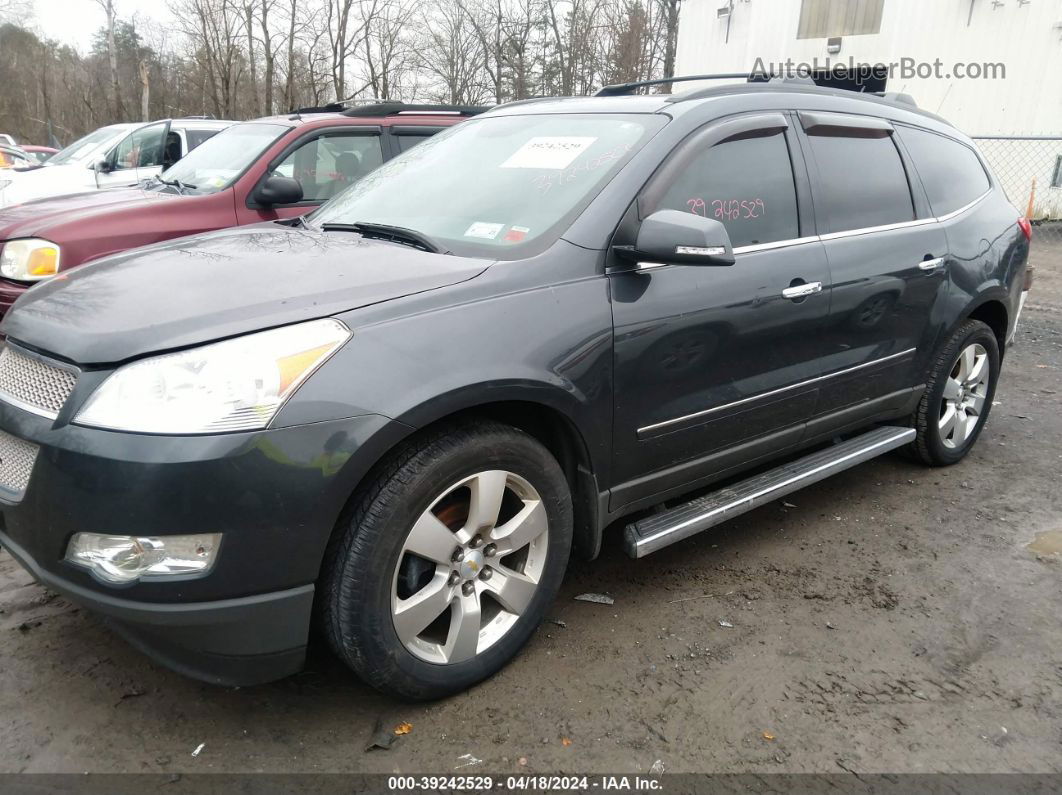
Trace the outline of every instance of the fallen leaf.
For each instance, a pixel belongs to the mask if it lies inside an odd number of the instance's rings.
[[[721,620],[718,622],[721,627],[728,628],[733,628],[734,625],[730,622],[726,620]]]
[[[411,732],[413,728],[412,724],[407,722],[403,722],[396,726],[393,733],[397,736],[407,735]]]
[[[613,605],[615,600],[611,597],[603,594],[591,593],[584,593],[574,597],[574,600],[609,605]]]
[[[569,738],[565,737],[561,739],[561,744],[565,747],[571,746],[573,741]]]
[[[775,740],[775,735],[769,731],[765,730],[762,734],[763,739],[767,741],[771,741]]]

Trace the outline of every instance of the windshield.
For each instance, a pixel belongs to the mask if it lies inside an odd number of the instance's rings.
[[[419,232],[453,253],[515,260],[554,242],[618,170],[666,120],[658,116],[589,114],[485,117],[450,128],[378,168],[311,214],[314,224],[369,223],[401,227]]]
[[[231,126],[206,140],[162,174],[161,179],[171,182],[178,181],[183,189],[191,190],[197,194],[211,194],[228,188],[260,154],[290,127],[284,125],[257,123],[246,123]]]
[[[48,165],[59,165],[71,162],[77,162],[88,156],[93,152],[107,143],[124,131],[123,127],[115,125],[101,128],[87,135],[62,149],[48,160]]]

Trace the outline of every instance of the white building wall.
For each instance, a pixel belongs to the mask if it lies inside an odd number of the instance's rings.
[[[940,59],[947,74],[957,62],[1002,62],[1006,68],[1006,79],[902,78],[897,74],[889,81],[888,90],[911,94],[922,108],[938,113],[970,135],[1062,135],[1062,26],[1062,0],[1001,0],[998,7],[990,0],[885,0],[880,34],[844,36],[841,52],[832,58],[871,64],[900,62],[904,57],[927,63]],[[727,20],[717,18],[717,11],[728,0],[682,0],[676,70],[678,74],[749,72],[760,57],[765,62],[810,62],[816,58],[825,66],[826,38],[796,39],[802,0],[734,0],[728,43],[726,39]]]

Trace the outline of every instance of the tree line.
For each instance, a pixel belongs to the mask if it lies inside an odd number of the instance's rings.
[[[68,142],[107,123],[196,115],[240,120],[338,101],[392,100],[480,105],[544,96],[588,94],[605,84],[672,76],[680,0],[413,0],[170,0],[167,24],[121,16],[121,0],[71,0],[95,8],[103,22],[86,54],[37,33],[29,0],[0,0],[0,130],[28,142]]]

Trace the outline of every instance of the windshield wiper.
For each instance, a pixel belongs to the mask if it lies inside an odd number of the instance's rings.
[[[415,230],[390,225],[362,222],[355,223],[325,223],[320,226],[323,231],[343,231],[356,232],[367,238],[380,239],[417,248],[432,253],[450,254],[451,252],[442,248],[438,243],[428,236]]]
[[[176,188],[179,192],[184,193],[185,188],[195,190],[198,186],[188,183],[184,183],[177,179],[169,180],[163,179],[160,175],[156,174],[154,178],[160,183],[167,186]]]

